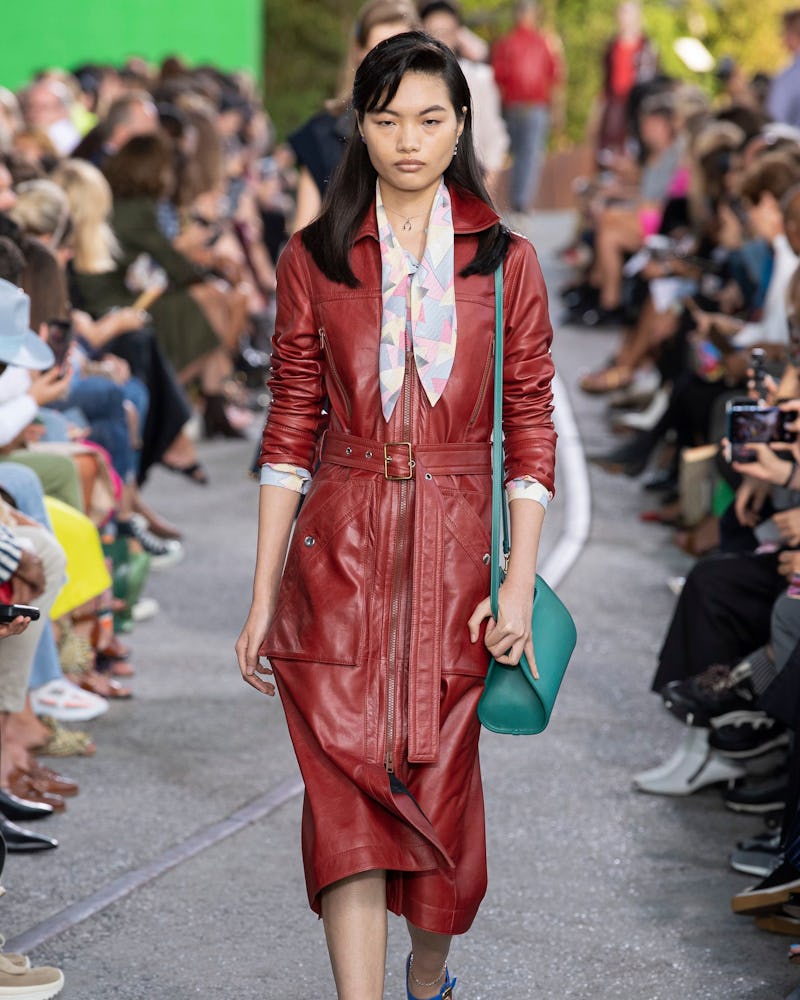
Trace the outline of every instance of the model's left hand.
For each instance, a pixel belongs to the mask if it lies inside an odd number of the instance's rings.
[[[524,654],[534,677],[538,679],[538,671],[536,666],[531,629],[533,596],[526,588],[517,587],[508,577],[500,588],[498,596],[498,621],[493,620],[490,598],[484,599],[476,608],[468,623],[471,640],[474,644],[479,637],[481,623],[488,618],[484,642],[489,652],[498,662],[516,666]]]

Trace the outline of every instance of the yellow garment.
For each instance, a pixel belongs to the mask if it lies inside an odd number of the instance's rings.
[[[57,619],[104,592],[112,583],[105,561],[98,532],[91,520],[79,511],[56,499],[48,496],[45,503],[57,539],[63,548],[67,559],[66,571],[67,579],[50,611],[51,619]]]

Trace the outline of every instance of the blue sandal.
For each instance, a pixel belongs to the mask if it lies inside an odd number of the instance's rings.
[[[455,978],[451,978],[446,964],[445,966],[445,979],[440,991],[433,1000],[454,1000],[453,988],[458,980]],[[419,1000],[411,992],[409,982],[411,975],[411,963],[414,955],[412,951],[407,958],[406,967],[407,1000]]]

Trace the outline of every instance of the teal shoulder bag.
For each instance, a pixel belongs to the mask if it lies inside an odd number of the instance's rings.
[[[569,611],[543,579],[537,575],[532,620],[533,641],[539,678],[534,677],[524,655],[518,666],[509,666],[492,659],[478,706],[478,716],[483,726],[499,734],[530,735],[542,732],[547,725],[565,671],[577,640],[576,628]],[[503,388],[503,275],[501,266],[495,271],[495,340],[494,415],[492,453],[492,511],[490,596],[493,617],[497,620],[499,587],[501,582],[500,553],[500,537],[502,528],[504,566],[510,552],[507,504],[504,488],[504,464],[502,422]]]

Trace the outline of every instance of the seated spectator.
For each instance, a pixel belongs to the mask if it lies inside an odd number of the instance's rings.
[[[197,299],[207,306],[209,274],[175,249],[159,230],[157,215],[157,201],[169,193],[173,181],[171,152],[166,139],[160,136],[141,136],[133,139],[106,163],[106,172],[114,198],[111,225],[122,249],[116,271],[107,275],[105,282],[93,281],[91,299],[86,287],[82,288],[89,311],[96,315],[111,307],[130,303],[132,296],[126,285],[130,269],[144,259],[161,269],[168,279],[167,290],[150,307],[160,344],[185,384],[199,378],[205,402],[207,432],[236,436],[237,432],[225,415],[223,390],[225,381],[233,371],[232,358],[238,348],[239,330],[231,321],[236,315],[224,306],[216,315],[217,327]]]
[[[43,76],[26,89],[21,96],[22,111],[29,126],[42,129],[47,135],[60,155],[68,155],[80,141],[80,135],[72,119],[71,112],[73,96],[65,84],[49,76]]]

